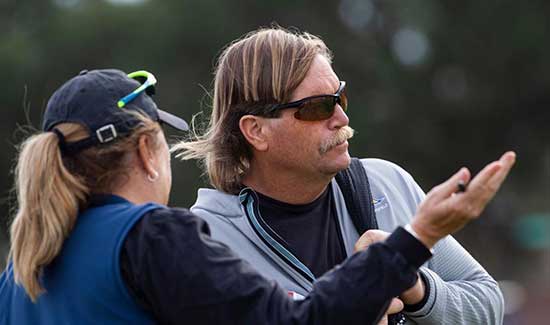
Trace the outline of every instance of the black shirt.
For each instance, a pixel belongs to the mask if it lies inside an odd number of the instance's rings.
[[[332,188],[330,184],[325,191],[316,199],[310,203],[302,205],[294,205],[279,201],[257,192],[259,199],[259,207],[262,218],[269,227],[268,231],[273,231],[278,235],[273,237],[281,239],[281,243],[303,263],[307,266],[314,275],[318,277],[342,262],[347,256],[344,245],[334,201]],[[412,312],[419,310],[425,305],[429,296],[429,283],[422,277],[426,291],[422,300],[414,305],[405,305],[405,311]]]
[[[288,204],[258,193],[260,214],[265,222],[283,240],[282,244],[310,269],[317,278],[341,262],[347,257],[334,204],[332,189],[329,185],[326,190],[316,199],[311,203],[300,205]]]

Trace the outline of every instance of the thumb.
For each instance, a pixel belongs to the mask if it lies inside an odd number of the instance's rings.
[[[450,196],[457,191],[457,185],[461,180],[465,184],[467,184],[471,177],[470,171],[466,167],[462,167],[460,170],[453,175],[445,182],[437,186],[431,191],[432,197],[438,200],[442,200]]]
[[[404,303],[398,298],[393,298],[387,311],[386,314],[394,314],[400,312],[404,307]]]

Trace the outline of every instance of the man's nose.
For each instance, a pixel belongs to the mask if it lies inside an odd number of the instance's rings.
[[[339,104],[336,104],[334,113],[333,114],[329,120],[329,128],[334,129],[332,128],[337,129],[348,125],[349,123],[349,119],[347,115]]]

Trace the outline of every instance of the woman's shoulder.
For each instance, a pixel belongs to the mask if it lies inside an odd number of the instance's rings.
[[[143,215],[143,216],[139,223],[140,223],[141,227],[150,228],[154,231],[162,230],[167,233],[184,231],[196,231],[209,233],[208,227],[205,221],[197,216],[188,209],[187,208],[159,206],[161,207],[156,208]]]

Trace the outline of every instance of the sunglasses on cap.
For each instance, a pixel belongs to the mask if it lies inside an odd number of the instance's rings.
[[[157,82],[157,80],[153,74],[144,70],[139,70],[126,75],[130,78],[135,79],[142,81],[143,80],[145,81],[137,88],[129,94],[120,99],[117,103],[118,107],[122,108],[134,99],[140,94],[144,91],[147,91],[148,95],[150,91],[153,91],[148,87],[154,86]]]
[[[310,121],[318,121],[328,119],[332,116],[335,110],[336,104],[340,105],[345,112],[347,110],[348,102],[347,96],[345,91],[346,81],[340,81],[339,87],[336,93],[327,95],[318,95],[304,98],[300,100],[274,106],[271,111],[291,108],[295,108],[299,109],[294,114],[295,118],[299,120]]]

